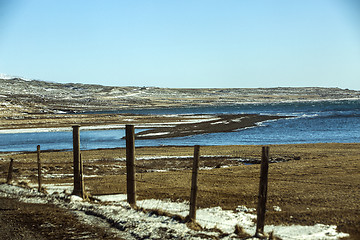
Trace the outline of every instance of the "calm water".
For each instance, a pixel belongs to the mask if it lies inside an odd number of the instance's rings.
[[[332,142],[348,143],[355,142],[360,142],[360,100],[352,101],[347,101],[342,101],[323,102],[291,103],[265,104],[248,104],[232,106],[216,107],[178,108],[118,111],[119,113],[164,114],[181,114],[202,113],[211,114],[252,113],[261,114],[294,116],[297,118],[285,119],[263,123],[258,127],[251,128],[229,133],[220,133],[196,135],[187,137],[151,140],[136,140],[136,146],[182,145],[218,145],[241,144],[255,144],[259,145],[266,144],[307,143]],[[32,133],[0,134],[0,151],[32,151],[36,150],[36,145],[41,145],[42,149],[72,149],[72,132],[48,132],[46,133]],[[123,147],[125,146],[125,141],[121,138],[125,135],[124,130],[99,130],[95,131],[81,131],[81,149],[89,149]]]

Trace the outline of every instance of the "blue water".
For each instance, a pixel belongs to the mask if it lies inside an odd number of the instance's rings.
[[[230,106],[214,107],[176,108],[120,111],[116,113],[167,114],[230,114],[251,113],[271,115],[293,116],[296,118],[281,119],[276,121],[266,122],[257,127],[236,131],[238,132],[205,134],[178,138],[159,139],[151,140],[136,140],[136,146],[182,145],[210,145],[253,144],[259,145],[272,144],[316,143],[325,142],[334,142],[345,143],[360,142],[360,100],[345,101],[317,102],[310,102],[259,104],[246,104]],[[72,132],[49,132],[47,133],[32,133],[0,134],[0,151],[35,151],[37,145],[41,145],[41,149],[72,149]],[[95,131],[81,131],[81,149],[90,149],[124,147],[126,142],[123,139],[125,132],[124,130],[99,130]]]

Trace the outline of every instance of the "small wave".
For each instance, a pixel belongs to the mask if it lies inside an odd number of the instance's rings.
[[[290,117],[288,118],[274,119],[262,121],[261,122],[257,122],[256,121],[255,126],[246,127],[238,129],[235,131],[240,131],[254,128],[261,127],[266,127],[269,125],[266,123],[276,122],[283,119],[291,119],[295,117]]]
[[[346,117],[353,117],[357,118],[360,117],[360,112],[358,111],[322,111],[324,112],[310,113],[303,113],[299,114],[294,118],[336,118],[341,117],[339,118]]]
[[[338,113],[335,113],[319,116],[319,118],[360,118],[360,113],[342,113],[336,112]]]

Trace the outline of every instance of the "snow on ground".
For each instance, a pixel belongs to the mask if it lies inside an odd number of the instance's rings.
[[[195,156],[191,155],[175,156],[168,155],[170,156],[141,156],[136,158],[136,162],[137,161],[156,160],[167,159],[181,160],[181,159],[185,160],[187,159],[191,159]],[[201,157],[205,158],[224,157],[222,158],[229,157],[233,157],[230,155],[203,155]],[[114,158],[114,160],[119,161],[126,161],[126,157],[121,157],[123,158]],[[95,159],[91,160],[87,160],[87,162],[103,161],[101,160],[103,159]],[[237,158],[233,160],[242,161],[246,160],[245,159]]]
[[[129,205],[126,201],[126,195],[121,194],[101,196],[97,196],[98,201],[92,202],[87,202],[76,196],[68,195],[72,190],[72,184],[68,184],[44,185],[49,194],[38,193],[35,189],[27,189],[16,186],[4,184],[0,184],[0,197],[15,197],[25,202],[34,203],[51,203],[74,212],[86,222],[92,224],[98,224],[99,219],[106,222],[111,223],[113,227],[117,228],[124,238],[129,239],[202,239],[199,234],[205,235],[209,237],[214,236],[223,239],[238,239],[234,231],[235,225],[240,225],[248,234],[253,235],[256,227],[254,221],[256,215],[252,213],[255,209],[249,209],[244,206],[239,206],[236,211],[224,210],[220,207],[206,208],[197,210],[197,222],[205,229],[200,231],[190,230],[186,224],[178,221],[171,217],[157,215],[151,212],[138,211],[131,209]],[[348,236],[348,234],[337,232],[336,226],[332,226],[320,224],[312,226],[301,226],[297,225],[287,226],[275,226],[271,225],[265,226],[265,232],[269,232],[274,231],[275,235],[283,239],[295,240],[306,239],[337,239]],[[145,209],[161,210],[184,217],[188,214],[189,206],[189,202],[172,202],[168,200],[160,200],[148,199],[136,202],[138,206]],[[209,230],[216,227],[226,233],[220,236],[219,232]]]
[[[146,137],[152,136],[156,136],[167,135],[171,133],[169,132],[159,132],[157,133],[153,133],[143,134],[139,134],[137,135],[143,137],[148,136]]]
[[[25,81],[32,81],[29,79],[17,76],[7,75],[9,74],[0,73],[0,79],[9,79],[7,80],[15,78],[20,78]]]
[[[215,122],[209,123],[212,125],[223,124],[225,122],[221,121],[217,121],[219,122]]]
[[[35,128],[17,129],[0,129],[0,134],[5,134],[22,133],[29,133],[46,132],[61,132],[70,131],[73,129],[70,127],[60,127],[58,128]]]

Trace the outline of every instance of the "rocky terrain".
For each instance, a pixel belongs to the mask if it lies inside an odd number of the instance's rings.
[[[11,117],[29,114],[87,112],[142,108],[177,107],[204,106],[225,105],[246,103],[267,102],[301,101],[312,100],[330,100],[339,99],[360,98],[360,91],[336,88],[318,88],[310,87],[292,88],[288,87],[270,88],[258,88],[204,89],[183,89],[148,87],[119,87],[72,83],[64,84],[34,80],[27,80],[20,78],[0,78],[0,108],[2,117]]]

